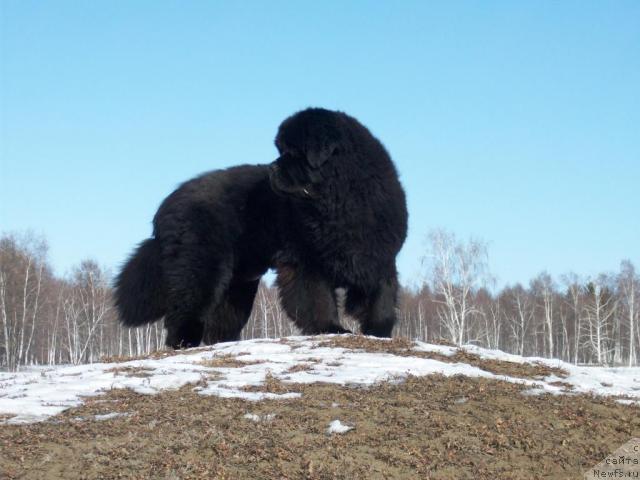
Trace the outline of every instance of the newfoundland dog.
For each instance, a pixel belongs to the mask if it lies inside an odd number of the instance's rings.
[[[261,276],[270,268],[275,268],[281,301],[287,314],[305,334],[348,332],[339,323],[335,292],[337,288],[346,288],[346,312],[357,319],[364,334],[390,336],[394,325],[398,284],[395,259],[406,237],[407,217],[405,195],[391,159],[382,144],[358,121],[344,113],[311,107],[295,114],[280,125],[275,142],[281,156],[270,165],[244,165],[204,174],[183,184],[163,201],[153,220],[153,237],[144,241],[129,259],[116,279],[115,299],[122,323],[128,326],[139,326],[164,317],[168,346],[178,348],[238,339],[243,327],[248,320]]]

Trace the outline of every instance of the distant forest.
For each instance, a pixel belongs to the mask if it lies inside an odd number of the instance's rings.
[[[559,358],[576,364],[637,365],[640,346],[640,278],[630,260],[623,260],[615,273],[604,273],[588,279],[572,272],[555,279],[543,272],[531,280],[528,285],[509,285],[499,290],[492,288],[486,244],[476,240],[461,241],[448,231],[435,230],[430,233],[423,261],[425,275],[418,288],[401,288],[397,324],[394,335],[430,342],[445,342],[457,345],[472,344],[522,355]],[[111,273],[93,260],[83,260],[63,277],[54,275],[47,257],[46,240],[30,234],[5,234],[0,235],[0,369],[16,370],[25,365],[76,364],[99,361],[107,357],[142,355],[163,348],[164,336],[162,322],[135,329],[121,328],[112,302]],[[243,332],[243,338],[280,337],[299,333],[279,306],[276,288],[263,283],[258,292],[251,317]],[[356,331],[356,323],[344,316],[342,324]]]

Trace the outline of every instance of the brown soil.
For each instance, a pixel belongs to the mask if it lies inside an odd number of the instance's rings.
[[[524,396],[520,385],[483,379],[431,376],[363,389],[322,384],[308,385],[284,385],[269,377],[266,390],[303,392],[302,399],[254,402],[197,395],[191,386],[153,396],[139,395],[127,390],[113,390],[103,396],[88,398],[85,405],[65,412],[46,423],[18,426],[0,425],[0,478],[5,479],[273,479],[578,479],[585,468],[592,466],[629,439],[640,436],[640,417],[637,407],[620,405],[611,400],[572,395],[562,396]],[[355,428],[345,434],[326,434],[329,422],[337,419]],[[94,415],[118,412],[128,415],[101,421],[92,420]],[[264,418],[258,422],[243,418],[247,412]]]
[[[104,356],[99,360],[103,363],[118,363],[127,362],[135,360],[154,359],[160,359],[172,356],[181,355],[190,355],[200,353],[205,347],[201,347],[187,350],[185,349],[179,349],[175,350],[171,349],[163,349],[152,352],[146,355],[118,356]]]
[[[200,362],[204,366],[214,368],[239,368],[264,362],[260,361],[244,361],[238,360],[236,355],[227,354],[213,357]]]

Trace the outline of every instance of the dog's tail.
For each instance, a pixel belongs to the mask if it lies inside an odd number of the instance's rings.
[[[166,313],[165,292],[162,270],[160,263],[160,247],[157,240],[150,238],[141,243],[123,267],[115,282],[115,304],[119,313],[121,324],[130,327],[135,327],[159,320]]]

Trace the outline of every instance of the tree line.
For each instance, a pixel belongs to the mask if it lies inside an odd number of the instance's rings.
[[[526,285],[517,284],[495,289],[489,270],[486,244],[477,240],[460,240],[453,234],[440,229],[430,233],[423,263],[425,274],[414,288],[402,287],[399,293],[398,322],[393,334],[429,342],[445,341],[454,345],[472,344],[522,355],[559,358],[576,364],[637,365],[640,348],[640,278],[630,260],[623,260],[616,273],[605,273],[588,278],[571,273],[555,279],[543,271]],[[55,275],[48,260],[46,241],[32,234],[1,234],[0,239],[0,368],[14,371],[25,365],[77,364],[95,362],[106,358],[143,355],[164,347],[164,332],[161,322],[133,329],[120,327],[112,298],[111,273],[93,260],[83,260],[63,277]],[[299,333],[279,305],[276,288],[263,282],[260,286],[249,321],[242,333],[242,339],[289,336]],[[342,314],[342,324],[355,331],[358,324]],[[344,292],[338,291],[338,303],[343,313]]]

